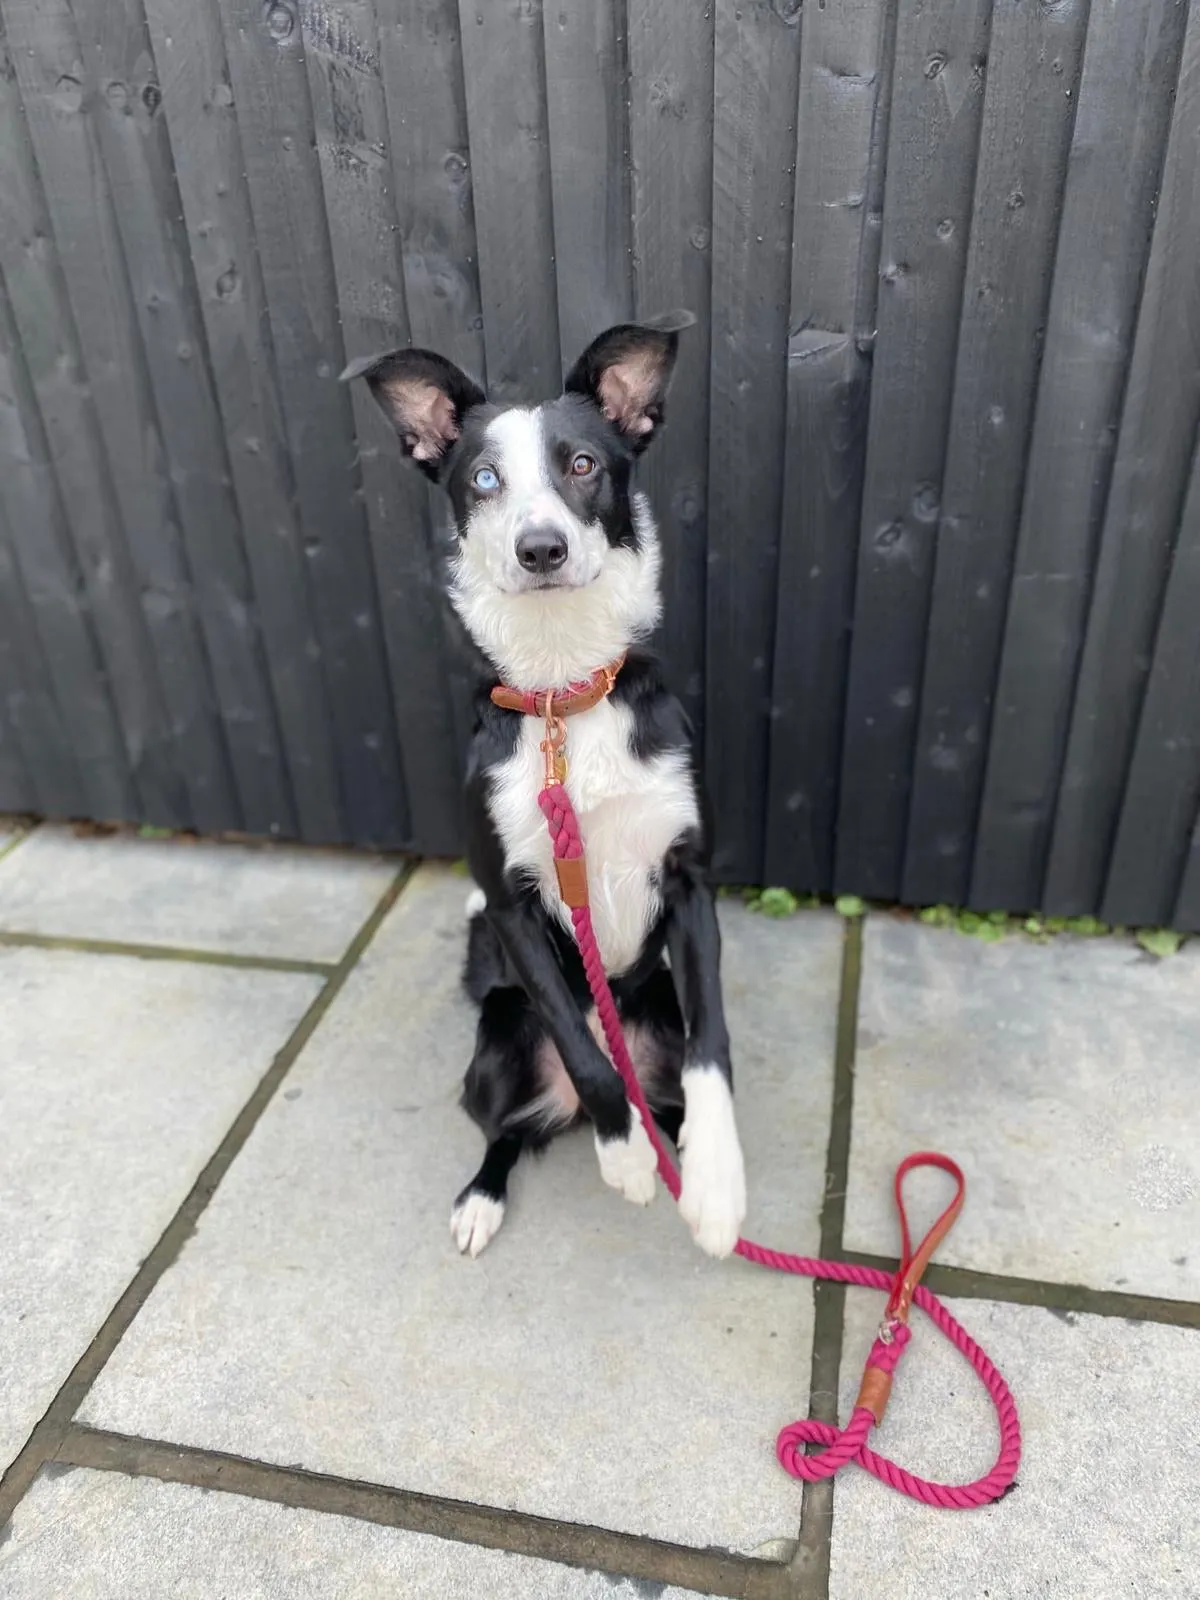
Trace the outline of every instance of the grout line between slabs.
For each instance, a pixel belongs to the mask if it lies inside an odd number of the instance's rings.
[[[212,1451],[72,1424],[66,1429],[53,1455],[55,1465],[113,1471],[262,1499],[292,1507],[348,1517],[456,1541],[625,1576],[651,1584],[670,1584],[741,1600],[787,1600],[792,1593],[788,1569],[782,1564],[717,1548],[698,1549],[648,1537],[431,1495],[361,1480],[351,1480]]]
[[[0,844],[0,864],[10,855],[27,839],[36,831],[39,825],[36,821],[27,824],[18,820],[13,836]]]
[[[0,947],[31,948],[105,956],[119,956],[155,961],[190,963],[250,970],[310,975],[332,978],[340,968],[338,961],[317,961],[283,957],[225,952],[207,949],[44,934],[19,930],[0,930]]]
[[[42,1465],[59,1447],[80,1404],[162,1275],[175,1261],[224,1176],[303,1049],[348,979],[415,870],[416,862],[410,861],[399,871],[272,1062],[172,1218],[48,1407],[14,1461],[0,1478],[0,1529],[5,1525]]]
[[[863,949],[862,918],[845,922],[835,1048],[833,1092],[820,1229],[819,1256],[836,1259],[842,1250],[853,1106],[853,1086]],[[836,1424],[843,1332],[845,1286],[818,1279],[813,1285],[814,1317],[809,1418]],[[803,1485],[800,1531],[797,1550],[790,1567],[796,1600],[828,1600],[832,1525],[834,1506],[834,1478]]]
[[[934,1263],[927,1269],[922,1281],[937,1296],[984,1299],[1039,1307],[1066,1318],[1082,1313],[1200,1330],[1200,1303],[1035,1279],[1027,1279]],[[896,1258],[842,1249],[839,1259],[853,1264],[875,1267],[893,1274],[897,1269]]]

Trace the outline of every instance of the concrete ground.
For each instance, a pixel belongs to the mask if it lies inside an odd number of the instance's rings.
[[[851,1467],[836,1482],[805,1493],[775,1465],[774,1434],[796,1415],[848,1416],[881,1298],[701,1258],[664,1194],[640,1212],[603,1187],[586,1132],[519,1169],[505,1228],[478,1262],[458,1257],[447,1228],[450,1201],[479,1158],[480,1138],[455,1103],[474,1025],[457,985],[466,883],[447,869],[337,854],[22,830],[0,823],[0,1588],[6,1600],[523,1597],[786,1596],[863,1600],[1200,1595],[1200,944],[1161,962],[1123,939],[981,942],[888,915],[847,923],[825,910],[774,922],[725,900],[726,978],[751,1194],[750,1235],[783,1248],[887,1265],[897,1245],[889,1185],[896,1160],[918,1147],[948,1150],[968,1171],[968,1207],[928,1280],[1006,1372],[1020,1407],[1026,1449],[1017,1491],[982,1512],[928,1511]],[[919,1319],[878,1447],[925,1474],[967,1481],[990,1465],[997,1439],[988,1401],[963,1361]],[[932,1181],[916,1197],[927,1214],[943,1193]]]

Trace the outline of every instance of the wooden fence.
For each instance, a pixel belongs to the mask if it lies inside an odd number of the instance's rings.
[[[411,340],[445,351],[506,397],[549,395],[584,342],[607,323],[683,304],[701,316],[682,353],[666,434],[645,465],[667,545],[668,665],[700,725],[726,880],[1200,927],[1200,2],[1190,0],[509,0],[0,0],[0,809],[455,853],[467,688],[445,632],[434,562],[438,512],[365,398],[336,383],[345,358]]]

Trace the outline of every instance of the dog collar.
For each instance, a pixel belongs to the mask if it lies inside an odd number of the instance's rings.
[[[545,760],[545,784],[547,789],[565,783],[567,774],[565,717],[592,709],[611,694],[626,658],[623,654],[613,662],[597,670],[586,680],[572,684],[561,690],[519,691],[502,684],[491,689],[491,699],[498,707],[544,719],[546,735],[540,744]]]
[[[501,683],[491,689],[491,699],[498,707],[551,721],[592,709],[612,693],[617,677],[626,660],[623,653],[616,660],[593,673],[588,679],[574,683],[561,690],[519,691]]]

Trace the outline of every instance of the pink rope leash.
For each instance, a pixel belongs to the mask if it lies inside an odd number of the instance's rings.
[[[800,1419],[782,1429],[776,1443],[777,1459],[791,1476],[810,1482],[829,1477],[851,1460],[900,1492],[929,1505],[958,1509],[980,1507],[1001,1498],[1015,1483],[1022,1443],[1016,1407],[1005,1380],[990,1359],[934,1295],[916,1281],[961,1208],[965,1187],[961,1171],[949,1158],[931,1153],[910,1156],[896,1172],[895,1191],[902,1224],[903,1254],[895,1276],[876,1269],[789,1254],[740,1238],[734,1249],[743,1259],[778,1271],[889,1291],[884,1320],[868,1357],[863,1386],[849,1422],[844,1430],[815,1420]],[[928,1481],[868,1448],[869,1430],[881,1420],[895,1369],[911,1337],[906,1315],[913,1300],[969,1362],[991,1396],[999,1424],[1000,1450],[991,1470],[973,1483],[953,1485]],[[549,751],[546,783],[538,802],[547,819],[564,899],[570,907],[575,936],[611,1057],[656,1152],[659,1176],[676,1201],[682,1184],[651,1115],[624,1040],[615,1003],[603,967],[588,905],[583,846],[578,820],[564,785],[551,776]],[[914,1253],[900,1190],[905,1175],[917,1165],[936,1165],[957,1179],[958,1194]],[[807,1457],[801,1448],[808,1443],[827,1447],[819,1454]]]

